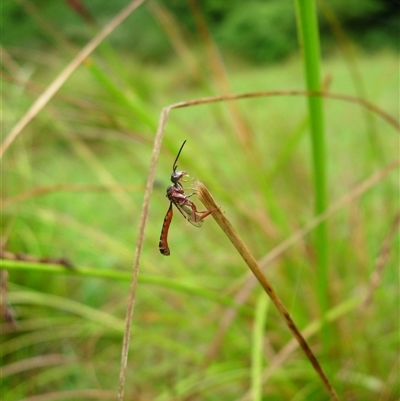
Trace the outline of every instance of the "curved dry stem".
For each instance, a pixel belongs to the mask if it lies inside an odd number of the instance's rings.
[[[372,103],[360,98],[348,95],[323,91],[321,92],[315,91],[293,90],[277,90],[275,91],[264,91],[239,94],[226,95],[202,98],[189,101],[179,102],[169,106],[171,108],[179,108],[224,101],[231,101],[236,100],[262,97],[283,96],[319,96],[327,98],[335,99],[358,104],[380,116],[384,120],[391,125],[398,131],[400,132],[400,122],[392,116]]]
[[[228,95],[205,98],[172,104],[164,108],[161,113],[155,139],[142,207],[138,236],[132,270],[133,270],[128,301],[124,336],[122,349],[119,390],[118,395],[118,400],[123,401],[123,393],[128,356],[130,337],[134,306],[139,265],[144,238],[144,234],[147,220],[150,199],[154,183],[156,166],[159,157],[164,130],[168,119],[169,114],[172,109],[217,102],[261,97],[290,95],[301,96],[322,96],[344,100],[350,102],[357,103],[378,114],[390,124],[400,131],[400,123],[392,117],[374,105],[361,99],[349,96],[324,92],[294,91],[264,91],[233,95]],[[281,305],[281,311],[290,328],[294,330],[295,336],[307,354],[311,362],[319,374],[326,387],[334,399],[338,399],[336,394],[325,374],[298,330],[294,324],[279,298],[275,297],[276,305]],[[239,240],[238,245],[255,269],[253,273],[257,272],[258,276],[271,293],[276,295],[268,282],[262,279],[264,276],[253,256],[245,251],[246,248],[244,244],[241,245]],[[209,208],[210,211],[219,207],[214,202],[214,206]],[[213,214],[217,213],[223,216],[219,210]],[[324,216],[321,221],[328,217]]]
[[[323,384],[331,396],[333,400],[340,400],[329,380],[308,344],[300,332],[286,308],[275,291],[267,278],[264,274],[256,260],[224,214],[214,200],[207,188],[200,182],[195,179],[194,184],[197,191],[199,199],[208,210],[212,210],[212,216],[223,231],[235,247],[243,259],[276,307],[279,313],[296,339],[319,376]]]
[[[2,367],[2,377],[6,377],[24,372],[28,372],[31,370],[39,368],[48,368],[52,366],[66,365],[76,362],[73,357],[67,357],[62,354],[47,354],[28,358],[6,365]]]

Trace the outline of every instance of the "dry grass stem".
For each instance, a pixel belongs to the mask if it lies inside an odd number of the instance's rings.
[[[383,272],[389,258],[391,249],[391,244],[400,224],[400,212],[398,212],[393,221],[390,228],[388,233],[385,238],[376,261],[375,268],[371,278],[369,287],[368,292],[363,302],[362,307],[364,308],[368,306],[372,300],[373,294],[376,289],[380,283]]]
[[[36,357],[29,358],[6,365],[2,367],[2,378],[23,372],[28,372],[33,369],[42,368],[48,368],[52,366],[71,364],[76,362],[73,358],[64,356],[63,354],[49,354],[45,355],[41,355]]]
[[[29,123],[45,106],[83,61],[103,42],[106,37],[114,31],[138,6],[142,4],[144,0],[133,0],[125,8],[106,25],[103,30],[86,45],[79,52],[73,59],[56,78],[36,100],[21,119],[17,123],[12,129],[2,144],[0,150],[0,159],[8,148],[21,132]]]
[[[156,167],[160,152],[164,130],[171,107],[167,107],[162,110],[159,121],[157,132],[154,141],[153,151],[151,159],[143,202],[139,226],[139,230],[132,269],[132,277],[128,299],[123,342],[122,347],[121,364],[119,380],[118,401],[122,401],[123,399],[127,364],[131,330],[135,300],[136,289],[139,270],[139,265],[144,239],[150,201],[155,178]]]
[[[190,101],[178,102],[168,107],[171,108],[178,108],[211,103],[226,101],[264,97],[283,96],[313,96],[322,97],[340,100],[352,103],[358,104],[380,116],[384,120],[398,131],[400,132],[400,122],[395,118],[374,104],[363,99],[353,96],[338,93],[297,90],[277,90],[273,91],[265,91],[226,95],[210,97],[195,99]]]
[[[256,260],[239,236],[229,221],[216,203],[208,190],[201,182],[194,180],[194,186],[198,194],[199,199],[208,210],[213,210],[212,216],[223,231],[235,247],[243,259],[255,276],[278,310],[283,319],[303,350],[321,379],[325,387],[330,394],[333,400],[339,400],[338,396],[318,361],[302,335],[295,324],[289,313],[273,288],[271,284],[262,271]]]
[[[373,174],[372,176],[358,185],[346,195],[334,203],[323,213],[315,217],[304,227],[300,229],[277,246],[270,251],[265,257],[261,259],[259,263],[262,268],[264,268],[281,255],[290,247],[301,239],[316,227],[346,205],[358,197],[383,179],[386,175],[399,166],[400,162],[399,158],[382,169]]]
[[[18,324],[15,318],[13,310],[9,307],[8,300],[8,271],[5,269],[1,269],[0,272],[0,313],[3,320],[9,324],[10,324],[13,329],[17,328]]]

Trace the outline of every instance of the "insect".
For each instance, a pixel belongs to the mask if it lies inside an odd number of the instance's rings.
[[[201,227],[203,223],[204,218],[211,214],[213,212],[208,210],[204,211],[198,211],[195,204],[189,199],[194,193],[186,194],[181,182],[187,174],[185,171],[177,171],[177,162],[181,152],[186,142],[186,139],[180,148],[173,165],[173,171],[170,178],[172,183],[173,184],[167,187],[166,196],[169,200],[170,204],[163,223],[159,244],[160,253],[166,256],[170,255],[170,251],[167,240],[169,228],[173,217],[173,209],[172,205],[174,204],[186,220],[196,227]]]

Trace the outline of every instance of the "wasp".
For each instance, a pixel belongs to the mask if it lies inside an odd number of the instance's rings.
[[[184,177],[188,175],[185,171],[177,171],[177,161],[186,142],[186,139],[181,146],[174,162],[170,179],[173,185],[169,185],[166,191],[166,196],[169,200],[170,204],[163,222],[159,244],[160,253],[166,256],[170,255],[170,250],[168,244],[168,234],[173,215],[173,204],[178,209],[185,219],[195,227],[201,227],[205,218],[213,212],[208,210],[204,211],[198,211],[195,204],[189,198],[196,193],[185,194],[185,190],[181,184],[184,180]]]

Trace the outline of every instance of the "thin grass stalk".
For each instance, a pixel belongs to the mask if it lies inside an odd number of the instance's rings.
[[[136,297],[136,292],[139,270],[139,264],[142,250],[147,219],[149,213],[150,199],[155,179],[155,174],[157,162],[161,149],[162,140],[166,123],[168,118],[169,113],[173,106],[163,108],[160,117],[156,135],[154,141],[154,145],[147,179],[139,225],[139,231],[135,250],[135,254],[132,266],[132,276],[128,298],[125,324],[125,328],[122,346],[121,357],[121,361],[117,399],[119,401],[123,401],[124,395],[130,338],[133,315]]]
[[[303,54],[306,83],[308,91],[320,91],[322,87],[321,83],[320,52],[318,25],[315,2],[311,0],[297,0],[298,20],[299,32]],[[326,154],[324,134],[324,121],[322,97],[308,97],[309,120],[312,146],[312,154],[314,177],[314,188],[315,210],[316,215],[322,214],[325,210],[328,204],[326,185]],[[316,227],[315,242],[317,263],[317,292],[319,305],[322,316],[326,314],[329,308],[329,297],[328,274],[329,257],[328,244],[327,225],[325,222]],[[322,337],[324,346],[329,348],[330,338],[330,334],[326,326],[322,326]]]
[[[273,90],[271,91],[267,91],[249,92],[236,94],[216,96],[193,99],[193,100],[179,102],[172,104],[164,108],[163,111],[172,109],[186,107],[190,107],[196,105],[201,105],[218,102],[230,101],[244,99],[249,99],[261,97],[288,96],[298,96],[319,97],[323,97],[331,99],[335,99],[358,104],[377,114],[384,120],[393,127],[396,131],[400,133],[400,121],[374,104],[364,99],[349,95],[325,91],[289,90]]]
[[[207,209],[212,211],[212,215],[214,219],[232,243],[254,275],[275,306],[291,332],[298,342],[307,357],[333,400],[339,400],[338,396],[328,378],[308,344],[297,327],[289,313],[271,284],[261,269],[255,258],[240,237],[218,205],[216,203],[211,194],[203,184],[197,180],[194,180],[194,188],[198,195],[199,199]]]
[[[269,299],[262,292],[258,299],[255,311],[255,318],[253,334],[252,349],[252,358],[251,379],[252,401],[262,401],[262,381],[263,363],[264,357],[263,350],[264,334],[269,304]]]
[[[268,266],[280,256],[292,245],[296,243],[307,234],[342,208],[359,197],[368,190],[376,185],[382,180],[391,172],[399,167],[400,163],[400,159],[396,159],[388,165],[373,174],[368,178],[353,188],[354,189],[335,202],[323,213],[315,217],[302,228],[293,233],[293,234],[271,250],[265,257],[261,259],[259,263],[264,270]]]
[[[381,282],[383,273],[393,250],[392,245],[393,240],[399,228],[400,222],[400,211],[398,211],[383,242],[377,258],[375,263],[375,267],[370,279],[370,283],[369,285],[368,292],[364,300],[362,307],[365,308],[369,306],[372,301],[373,296],[375,291],[378,287]]]
[[[104,89],[105,88],[120,106],[127,109],[133,114],[132,117],[137,125],[138,121],[144,126],[153,130],[157,129],[153,117],[149,110],[148,105],[144,104],[139,97],[132,94],[129,94],[123,91],[111,80],[109,75],[102,70],[97,64],[91,60],[87,60],[85,65]]]

